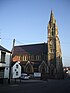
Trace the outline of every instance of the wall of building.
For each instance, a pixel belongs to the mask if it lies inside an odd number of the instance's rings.
[[[3,64],[1,61],[1,55],[2,51],[0,51],[0,67],[3,67],[4,68],[3,73],[3,75],[4,73],[3,78],[9,78],[9,74],[10,64],[10,60],[11,54],[5,51],[4,50],[5,54],[5,58],[4,56],[5,60],[4,58],[5,62]]]
[[[12,78],[19,78],[21,75],[21,67],[19,63],[17,62],[13,65],[12,70]]]

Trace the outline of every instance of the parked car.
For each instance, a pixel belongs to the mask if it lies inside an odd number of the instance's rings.
[[[20,77],[20,79],[27,80],[31,77],[25,73],[22,73]]]

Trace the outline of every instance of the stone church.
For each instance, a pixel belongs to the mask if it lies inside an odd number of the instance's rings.
[[[63,72],[62,56],[61,50],[59,37],[58,34],[58,28],[56,24],[56,20],[55,20],[53,12],[51,10],[50,18],[47,29],[48,29],[48,32],[47,43],[42,43],[34,44],[24,45],[14,46],[13,44],[12,55],[12,62],[13,64],[18,61],[20,61],[21,69],[22,73],[26,72],[27,73],[31,73],[38,72],[47,74],[47,77],[50,78],[62,78]]]

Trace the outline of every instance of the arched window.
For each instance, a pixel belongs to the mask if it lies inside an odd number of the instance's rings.
[[[25,67],[25,72],[30,73],[34,72],[33,71],[33,67],[31,63],[27,63]]]
[[[44,61],[40,64],[39,68],[39,72],[44,73],[48,72],[47,71],[47,65]]]
[[[54,36],[54,28],[52,28],[52,36]]]
[[[41,71],[43,73],[47,72],[45,70],[45,66],[42,66]]]

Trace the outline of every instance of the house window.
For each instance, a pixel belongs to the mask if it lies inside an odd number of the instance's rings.
[[[16,76],[18,76],[18,72],[16,72]]]
[[[5,69],[8,70],[8,67]]]
[[[17,63],[16,68],[18,68],[18,64]]]
[[[4,68],[0,68],[0,78],[4,78]]]
[[[6,53],[5,52],[1,52],[1,62],[5,62],[5,55]]]

